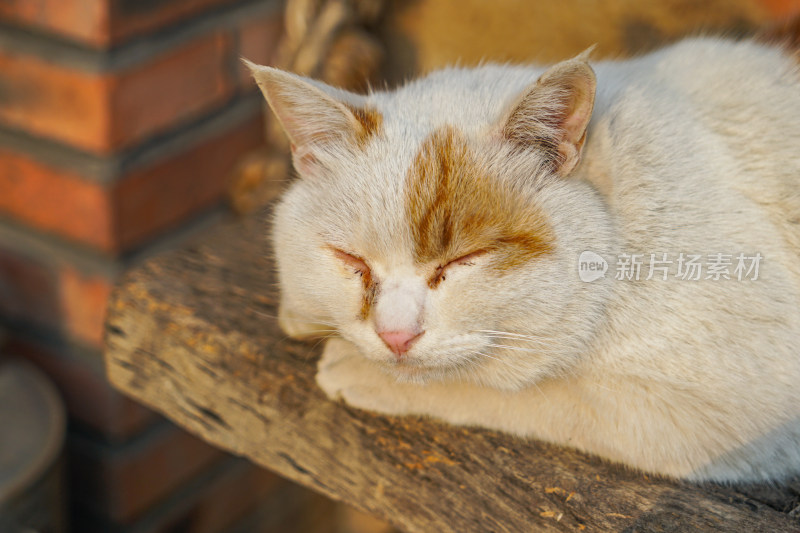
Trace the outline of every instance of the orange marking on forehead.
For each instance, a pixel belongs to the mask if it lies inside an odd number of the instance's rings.
[[[357,143],[362,146],[374,135],[378,132],[382,123],[383,117],[377,110],[370,108],[360,108],[344,104],[353,115],[358,122],[359,126],[356,136]]]
[[[448,127],[436,131],[425,140],[409,171],[406,206],[414,243],[414,260],[421,265],[436,263],[441,265],[466,254],[478,251],[494,252],[493,266],[501,270],[506,270],[553,251],[554,236],[545,216],[537,207],[523,202],[519,196],[484,171],[471,153],[465,139],[452,128]]]

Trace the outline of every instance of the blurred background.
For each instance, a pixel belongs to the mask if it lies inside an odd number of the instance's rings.
[[[102,359],[105,306],[116,279],[146,257],[195,237],[232,211],[243,217],[268,202],[288,172],[284,137],[263,110],[262,99],[239,61],[240,57],[310,75],[355,91],[389,85],[447,64],[473,65],[482,60],[551,62],[567,58],[596,43],[595,59],[631,56],[698,31],[743,36],[799,11],[800,0],[562,0],[558,2],[523,0],[0,0],[0,531],[148,533],[287,532],[374,533],[390,530],[389,526],[309,492],[247,462],[222,453],[112,390],[105,380]]]

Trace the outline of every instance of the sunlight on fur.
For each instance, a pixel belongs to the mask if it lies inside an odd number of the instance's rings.
[[[785,50],[758,42],[695,38],[629,61],[591,63],[587,53],[549,67],[498,65],[440,70],[390,92],[356,95],[296,75],[248,63],[290,140],[297,177],[276,208],[273,235],[281,292],[280,326],[298,339],[335,329],[340,338],[328,339],[316,380],[329,396],[357,407],[394,415],[428,415],[455,424],[475,425],[567,445],[649,472],[694,480],[742,481],[775,480],[800,472],[800,76],[796,60]],[[680,275],[690,254],[703,260],[699,277]],[[758,272],[737,270],[736,258],[759,258]],[[579,276],[579,257],[591,257],[597,275]],[[652,275],[656,256],[662,270]],[[637,271],[627,269],[638,256]],[[722,259],[731,264],[720,274]]]

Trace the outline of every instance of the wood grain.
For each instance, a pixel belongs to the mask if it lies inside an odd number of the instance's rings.
[[[539,531],[686,531],[753,532],[800,531],[800,479],[780,487],[757,486],[745,487],[700,486],[649,477],[566,448],[520,439],[482,429],[454,427],[415,417],[392,418],[361,411],[327,399],[314,381],[320,344],[289,341],[276,325],[276,291],[267,239],[267,213],[245,219],[226,222],[191,247],[159,256],[130,272],[116,289],[108,310],[106,359],[109,377],[117,388],[217,446],[240,455],[322,493],[388,520],[403,530],[413,532],[447,531],[514,532]]]

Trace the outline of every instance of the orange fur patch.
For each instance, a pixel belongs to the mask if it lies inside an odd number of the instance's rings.
[[[366,320],[374,303],[375,298],[377,295],[377,283],[373,280],[370,270],[362,274],[363,293],[362,304],[360,311],[360,317],[362,320]]]
[[[794,58],[800,62],[800,13],[771,26],[760,32],[757,36],[758,40],[765,43],[784,47],[793,54]]]
[[[413,232],[415,262],[433,268],[429,285],[433,288],[439,283],[441,266],[459,258],[477,252],[492,252],[493,266],[502,271],[518,266],[532,259],[553,252],[554,236],[546,217],[539,209],[520,200],[519,195],[504,187],[479,167],[466,142],[453,128],[447,127],[434,132],[424,142],[409,171],[406,203],[408,216]]]
[[[358,129],[356,133],[356,140],[359,146],[363,146],[368,141],[370,137],[377,134],[381,126],[383,117],[378,111],[370,108],[360,108],[344,104],[356,119],[360,127]]]
[[[368,317],[378,291],[378,285],[375,281],[372,276],[371,270],[364,259],[333,247],[327,247],[334,255],[338,259],[346,266],[359,274],[361,278],[363,287],[363,294],[362,303],[359,315],[363,321]]]

